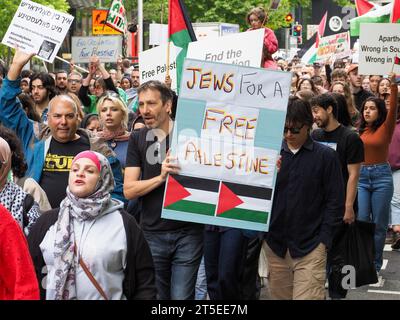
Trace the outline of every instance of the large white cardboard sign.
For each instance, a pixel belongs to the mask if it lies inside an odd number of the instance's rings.
[[[390,23],[374,23],[368,24],[361,24],[360,33],[359,58],[359,73],[363,75],[387,75],[391,72],[396,55],[400,57],[400,24]],[[400,74],[400,66],[395,65],[393,71]]]
[[[205,40],[190,43],[188,49],[187,58],[216,62],[234,64],[242,66],[260,67],[261,63],[264,34],[264,29],[260,29],[258,30],[250,31],[216,38],[204,39]]]
[[[92,37],[72,37],[72,58],[74,62],[79,63],[89,63],[89,60],[92,55],[98,56],[101,62],[111,62],[116,63],[119,57],[122,53],[122,36],[94,36]]]
[[[143,83],[152,80],[158,80],[164,83],[167,72],[167,45],[162,45],[139,53],[139,61],[140,79],[141,83]],[[171,43],[170,46],[170,52],[169,71],[172,82],[171,87],[172,90],[176,90],[177,86],[176,65],[176,57],[179,53],[180,49],[176,47]]]
[[[21,50],[27,53],[36,53],[39,58],[45,61],[52,63],[59,50],[64,39],[73,21],[74,17],[68,14],[60,12],[28,0],[22,0],[2,41],[3,44],[13,48],[17,47]]]

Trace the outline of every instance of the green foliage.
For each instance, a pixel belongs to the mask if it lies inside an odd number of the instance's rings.
[[[258,6],[262,6],[266,9],[268,1],[260,2],[260,0],[199,0],[193,1],[185,0],[185,4],[189,12],[191,21],[194,22],[222,22],[239,24],[242,31],[247,29],[246,15],[251,8]],[[287,26],[285,19],[286,14],[295,8],[299,6],[304,8],[311,7],[311,0],[282,0],[278,9],[269,13],[269,19],[267,26],[273,29],[283,28]],[[162,4],[164,8],[162,18],[164,23],[168,22],[168,0],[149,0],[144,2],[144,19],[147,21],[161,23]],[[333,0],[337,3],[342,6],[352,5],[349,0]]]
[[[0,42],[4,36],[19,6],[20,1],[14,0],[0,0]],[[34,0],[34,2],[44,5],[63,12],[67,12],[69,8],[69,4],[68,4],[67,0]],[[0,45],[0,57],[5,57],[7,49],[4,45]]]

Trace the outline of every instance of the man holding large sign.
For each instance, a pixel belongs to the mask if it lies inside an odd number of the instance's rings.
[[[59,50],[64,39],[73,21],[74,17],[68,14],[63,13],[28,0],[22,0],[16,13],[2,41],[2,43],[10,47],[17,47],[25,53],[35,53],[40,58],[45,61],[52,63]]]

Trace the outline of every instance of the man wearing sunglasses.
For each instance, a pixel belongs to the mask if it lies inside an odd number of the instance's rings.
[[[313,141],[310,136],[313,119],[309,103],[293,97],[289,102],[284,131],[284,139],[281,151],[281,167],[277,178],[269,231],[266,237],[267,245],[267,255],[269,274],[269,289],[273,299],[320,300],[325,298],[326,251],[332,240],[332,228],[342,219],[344,207],[344,189],[339,160],[337,154],[330,148]]]

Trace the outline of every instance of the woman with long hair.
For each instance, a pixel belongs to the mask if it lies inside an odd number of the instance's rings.
[[[270,69],[279,70],[279,68],[272,56],[278,49],[278,41],[272,29],[263,26],[267,23],[268,19],[267,13],[265,11],[262,7],[257,7],[250,10],[247,15],[246,20],[250,27],[248,31],[264,28],[263,53],[261,67]]]
[[[389,147],[395,127],[397,115],[397,97],[398,89],[395,80],[395,74],[391,73],[391,88],[390,107],[388,111],[383,100],[375,97],[370,97],[365,100],[360,111],[361,115],[359,130],[360,136],[364,144],[365,156],[365,161],[362,165],[360,175],[358,187],[358,198],[359,214],[358,219],[364,221],[371,221],[375,223],[375,266],[378,273],[381,269],[383,260],[383,252],[389,220],[390,210],[390,204],[393,193],[393,183],[392,172],[388,160],[388,153]]]
[[[111,193],[114,188],[114,179],[109,162],[103,155],[92,151],[85,151],[80,153],[73,159],[70,171],[66,198],[60,203],[60,208],[52,210],[42,215],[33,228],[28,238],[30,250],[39,283],[46,283],[41,288],[41,298],[49,300],[114,300],[137,299],[156,299],[154,268],[151,254],[142,232],[132,217],[124,211],[122,202],[111,198]]]
[[[331,92],[336,93],[342,94],[345,97],[348,109],[352,122],[352,123],[355,127],[358,123],[360,116],[360,114],[356,107],[355,108],[354,98],[349,85],[347,82],[341,81],[334,81],[331,87]]]

